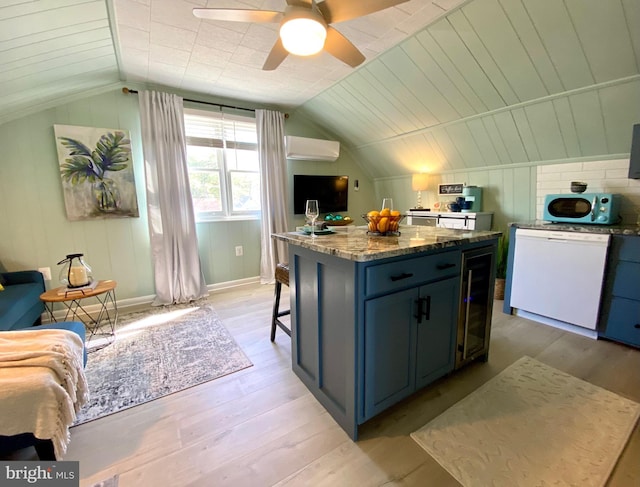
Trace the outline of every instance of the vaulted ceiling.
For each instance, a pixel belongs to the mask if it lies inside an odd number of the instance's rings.
[[[141,83],[221,98],[243,101],[249,106],[260,104],[288,109],[298,106],[351,73],[353,69],[327,54],[304,58],[289,56],[276,71],[265,71],[261,69],[277,37],[278,24],[259,24],[200,20],[191,13],[194,7],[212,7],[285,10],[286,0],[4,0],[0,7],[0,123],[32,111],[57,104],[78,95],[113,88],[116,83]],[[334,25],[363,52],[369,61],[447,12],[464,0],[411,0],[376,13]]]
[[[368,61],[354,71],[325,53],[307,60],[289,56],[278,70],[264,73],[260,68],[277,35],[276,26],[203,21],[194,18],[190,9],[200,6],[283,9],[285,0],[4,0],[0,14],[0,124],[28,113],[135,81],[205,95],[282,108],[316,123],[338,140],[373,177],[397,176],[422,170],[441,171],[590,158],[611,158],[629,153],[632,123],[640,123],[640,0],[413,0],[376,14],[335,25],[365,53]]]
[[[392,48],[305,104],[299,111],[347,140],[353,154],[373,177],[395,176],[420,171],[437,172],[524,163],[624,157],[630,150],[632,124],[640,122],[640,0],[473,0]]]

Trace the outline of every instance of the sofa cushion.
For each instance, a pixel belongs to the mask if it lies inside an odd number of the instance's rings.
[[[34,304],[41,304],[39,297],[42,292],[41,286],[36,283],[29,283],[27,284],[18,284],[4,287],[6,288],[0,295],[0,330],[6,330],[15,329],[18,324],[17,328],[24,328],[32,325],[32,322],[21,323],[21,318],[30,311]]]

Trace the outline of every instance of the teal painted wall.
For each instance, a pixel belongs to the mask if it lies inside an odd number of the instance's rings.
[[[287,175],[289,188],[293,188],[293,174],[323,175],[349,175],[348,211],[340,214],[351,216],[357,226],[365,223],[361,216],[376,206],[375,190],[373,182],[350,150],[341,143],[339,158],[335,161],[313,161],[287,160]],[[303,115],[294,112],[286,122],[285,130],[287,135],[291,135],[332,140],[337,140],[336,136],[319,127]],[[289,207],[289,220],[292,227],[303,225],[305,219],[303,215],[293,215],[293,194],[290,190],[288,203]],[[359,184],[359,189],[355,191],[354,184],[357,179]]]
[[[47,283],[48,288],[57,287],[59,267],[57,263],[69,253],[75,252],[84,253],[96,279],[113,279],[118,282],[117,295],[119,299],[153,294],[154,290],[146,215],[142,150],[140,142],[140,126],[136,99],[115,91],[61,105],[5,124],[0,126],[0,191],[2,203],[0,210],[0,259],[8,271],[51,267],[53,280]],[[134,169],[140,217],[117,219],[70,222],[66,217],[53,128],[53,124],[59,124],[126,129],[131,133]]]
[[[0,209],[0,227],[2,231],[0,242],[0,260],[9,271],[50,267],[54,279],[46,284],[49,288],[58,286],[58,261],[71,252],[83,252],[97,279],[115,279],[118,283],[117,293],[119,300],[155,294],[147,221],[144,172],[137,98],[113,91],[49,109],[0,126],[0,191],[3,203]],[[61,124],[126,129],[130,131],[140,218],[132,218],[71,222],[66,218],[53,129],[53,124]],[[206,283],[213,284],[253,277],[259,274],[260,230],[259,220],[197,224],[198,237]],[[235,258],[235,245],[244,246],[244,256]]]
[[[84,253],[96,279],[113,279],[118,282],[117,295],[120,300],[155,294],[148,231],[144,171],[137,96],[123,95],[119,90],[77,100],[0,125],[0,193],[2,203],[0,207],[0,260],[8,271],[51,267],[53,280],[47,283],[48,288],[58,287],[59,261],[72,252]],[[130,131],[136,186],[140,217],[72,222],[66,218],[53,128],[55,124],[125,129]],[[220,284],[258,276],[260,260],[260,220],[241,220],[197,224],[198,243],[206,284]],[[359,179],[361,190],[354,193],[352,182],[350,189],[350,212],[355,217],[367,207],[373,185],[347,153],[343,153],[337,162],[288,161],[288,176],[291,183],[294,173],[315,174],[348,174],[352,180]],[[292,118],[286,122],[286,133],[321,138],[323,134],[312,124]],[[300,218],[293,218],[291,202],[291,229],[302,223]],[[243,256],[235,257],[235,246],[243,246]],[[292,202],[292,191],[287,197]]]
[[[506,230],[510,222],[519,221],[527,221],[535,219],[536,211],[536,164],[518,167],[500,167],[488,168],[472,171],[461,171],[442,174],[432,176],[429,182],[430,188],[422,193],[422,199],[423,207],[432,208],[435,201],[451,201],[454,197],[438,197],[438,184],[447,183],[462,183],[483,187],[483,211],[494,213],[492,228],[501,231]],[[404,211],[416,205],[417,193],[411,190],[411,177],[401,177],[376,179],[374,185],[378,195],[393,197],[397,209]]]

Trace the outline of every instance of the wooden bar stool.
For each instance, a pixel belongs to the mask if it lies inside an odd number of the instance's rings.
[[[284,323],[279,320],[280,317],[290,314],[290,309],[285,311],[279,311],[279,307],[281,294],[282,284],[289,286],[289,268],[288,263],[280,263],[276,265],[275,276],[276,283],[275,288],[275,299],[272,318],[271,333],[271,341],[275,341],[276,326],[280,327],[288,336],[291,336],[291,331]]]

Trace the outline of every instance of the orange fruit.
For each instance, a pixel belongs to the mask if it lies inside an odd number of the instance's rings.
[[[378,217],[380,214],[381,213],[375,210],[373,210],[367,213],[367,217],[372,218]]]
[[[390,215],[396,217],[400,216],[400,211],[396,210],[394,210],[390,212]]]
[[[380,211],[380,216],[387,217],[391,215],[391,211],[389,208],[385,208]]]
[[[375,221],[370,221],[368,224],[368,230],[371,232],[377,232],[377,226]]]
[[[381,218],[377,225],[378,230],[380,233],[384,233],[388,231],[389,227],[389,218],[385,217]]]

